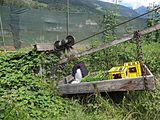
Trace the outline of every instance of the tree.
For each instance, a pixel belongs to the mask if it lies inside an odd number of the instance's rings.
[[[156,24],[160,23],[160,10],[157,10],[153,12],[149,14],[148,13],[147,26],[150,27]],[[160,30],[158,30],[153,33],[148,34],[147,37],[148,39],[152,39],[156,42],[160,41],[159,37],[160,39]],[[160,6],[154,4],[153,2],[151,5],[150,3],[150,7],[149,5],[148,10],[152,10]]]
[[[117,17],[118,17],[118,14],[115,12],[113,11],[106,10],[105,15],[104,14],[102,18],[101,24],[100,24],[101,28],[103,28],[104,30],[107,30],[104,33],[103,37],[104,37],[104,39],[110,39],[110,38],[113,39],[113,37],[115,37],[116,34],[116,30],[115,29],[111,29],[111,28],[117,24],[117,20],[118,20]],[[108,29],[111,29],[111,30],[108,30]],[[108,41],[108,40],[107,41]]]
[[[118,18],[117,9],[118,11],[117,7],[115,11],[117,12],[106,10],[104,15],[102,16],[102,20],[100,22],[100,27],[105,30],[106,30],[103,34],[103,42],[109,42],[116,38],[116,29],[112,27],[116,25],[118,20]],[[112,64],[116,64],[116,62],[117,60],[115,59],[118,59],[116,53],[115,55],[114,59],[113,56],[112,58],[113,52],[112,47],[111,49],[106,49],[102,50],[102,52],[96,53],[100,55],[98,56],[104,56],[100,58],[104,59],[103,60],[105,65],[104,66],[105,68],[103,69],[107,70],[110,66],[111,67]],[[115,54],[116,52],[115,50]],[[112,30],[109,30],[110,29]]]

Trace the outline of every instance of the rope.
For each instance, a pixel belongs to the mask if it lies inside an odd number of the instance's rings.
[[[144,86],[147,91],[148,87],[147,84],[148,86],[147,80],[147,76],[146,69],[144,63],[144,58],[143,60],[144,55],[143,54],[142,43],[141,38],[140,40],[141,34],[138,32],[140,31],[135,31],[134,34],[133,38],[135,39],[137,48],[137,60],[140,62],[141,68],[143,79]]]
[[[132,21],[143,16],[155,11],[158,11],[156,10],[160,9],[160,7],[157,8],[152,10],[140,15],[133,18],[120,23],[116,25],[112,26],[112,28],[109,28],[100,32],[94,34],[79,41],[75,42],[75,44],[79,43],[86,40],[98,35],[104,33],[106,31],[108,31],[116,28],[117,27]]]

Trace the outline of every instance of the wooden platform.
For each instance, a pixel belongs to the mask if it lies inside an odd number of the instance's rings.
[[[64,81],[60,81],[58,86],[57,87],[59,91],[60,95],[78,94],[92,93],[103,92],[121,91],[129,91],[142,90],[146,90],[144,89],[150,90],[154,88],[155,87],[155,83],[154,76],[146,66],[145,65],[146,72],[147,74],[145,78],[147,79],[145,80],[143,76],[138,77],[134,78],[119,79],[113,80],[107,80],[92,82],[87,82],[76,84],[65,84]],[[69,76],[67,78],[66,76],[66,81],[69,81],[73,79],[73,77]]]

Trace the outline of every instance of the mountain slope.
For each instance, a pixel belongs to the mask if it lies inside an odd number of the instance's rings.
[[[146,11],[148,11],[146,7],[144,6],[142,6],[134,10],[138,13],[141,14],[148,12]]]
[[[104,11],[107,10],[116,10],[116,5],[111,3],[101,1],[97,0],[70,0],[70,11],[73,12],[87,12],[97,14],[104,14]],[[49,5],[49,9],[60,11],[66,11],[66,0],[38,0],[39,2],[43,2],[48,4]],[[119,14],[122,16],[137,16],[138,14],[137,12],[127,7],[120,5],[118,7]]]

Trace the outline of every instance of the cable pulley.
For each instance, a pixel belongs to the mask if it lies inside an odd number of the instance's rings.
[[[69,50],[74,48],[72,47],[75,43],[75,38],[73,36],[69,35],[66,37],[66,38],[60,41],[55,41],[54,46],[56,51],[61,51],[65,52],[65,50]]]

